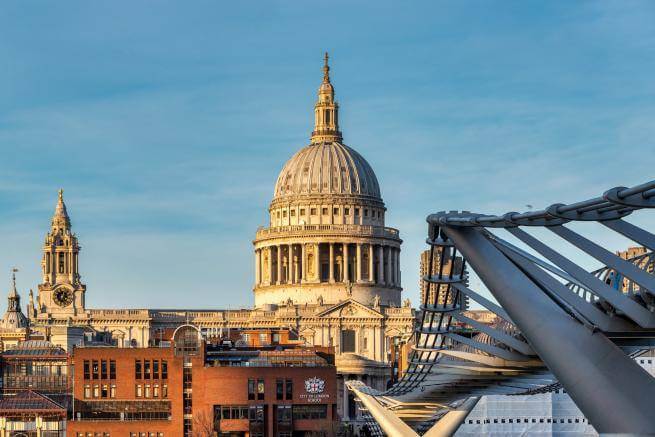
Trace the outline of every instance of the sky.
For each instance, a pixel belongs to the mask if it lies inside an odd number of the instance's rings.
[[[616,185],[630,186],[652,179],[655,145],[655,3],[646,1],[490,1],[444,2],[340,1],[320,2],[117,1],[3,2],[0,11],[0,288],[9,289],[10,267],[19,267],[18,288],[24,294],[40,282],[41,248],[61,187],[82,248],[80,266],[88,307],[227,308],[252,306],[254,270],[252,243],[257,227],[267,224],[267,209],[278,173],[293,154],[308,143],[324,51],[329,51],[345,143],[359,151],[375,169],[387,208],[387,225],[398,228],[404,241],[401,259],[404,294],[418,304],[418,260],[427,234],[426,215],[440,210],[467,210],[489,213],[524,210],[591,198]],[[596,227],[587,233],[615,251],[630,244]],[[631,221],[644,225],[655,224],[646,211]]]

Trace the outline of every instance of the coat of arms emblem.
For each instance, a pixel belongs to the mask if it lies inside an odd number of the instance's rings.
[[[325,387],[325,381],[316,377],[305,380],[305,389],[307,393],[314,394],[319,394],[323,392]]]

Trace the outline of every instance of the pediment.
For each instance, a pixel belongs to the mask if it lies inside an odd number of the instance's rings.
[[[361,303],[351,298],[334,305],[324,310],[317,314],[318,317],[327,318],[370,318],[381,319],[385,317],[382,314],[376,310]]]

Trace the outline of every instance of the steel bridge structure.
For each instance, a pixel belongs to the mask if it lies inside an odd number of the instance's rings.
[[[634,356],[655,346],[655,235],[637,223],[653,223],[653,217],[637,217],[655,206],[655,180],[637,186],[612,188],[598,197],[570,204],[554,204],[542,210],[500,215],[488,215],[464,211],[438,212],[427,217],[431,265],[423,279],[427,283],[407,370],[400,381],[385,392],[375,391],[358,382],[349,383],[373,432],[395,436],[440,436],[453,434],[480,397],[486,394],[530,394],[562,386],[598,432],[644,434],[655,432],[655,379],[634,361]],[[605,239],[623,236],[644,248],[638,255],[626,258],[614,253],[579,233],[590,226]],[[498,322],[485,324],[466,316],[462,307],[463,295],[496,314]],[[494,298],[495,302],[469,287],[467,268],[473,270]],[[603,266],[591,272],[580,266],[579,259]],[[463,324],[478,333],[468,337],[456,328]],[[576,248],[577,264],[561,248]],[[450,268],[458,257],[464,258],[460,270]]]

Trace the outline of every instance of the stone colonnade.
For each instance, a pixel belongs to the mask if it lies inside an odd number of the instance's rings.
[[[255,249],[255,286],[268,286],[284,284],[348,282],[373,284],[381,286],[400,287],[400,248],[383,244],[331,242],[327,243],[288,243],[265,246]]]

